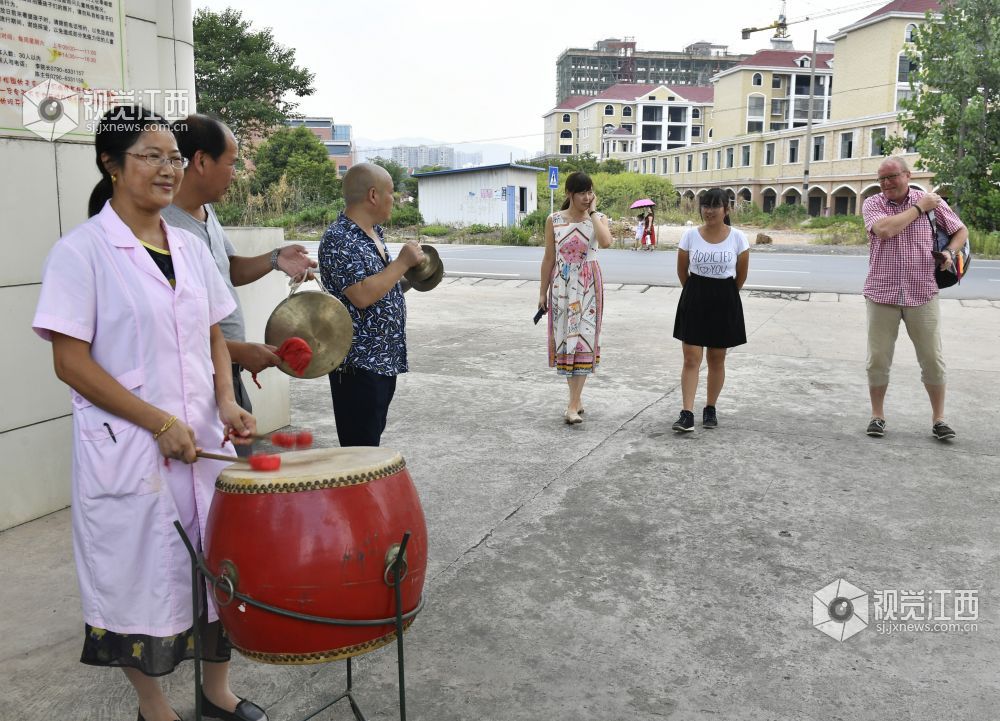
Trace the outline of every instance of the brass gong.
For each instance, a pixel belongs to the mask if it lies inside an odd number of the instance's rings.
[[[423,244],[421,248],[425,256],[419,264],[406,271],[404,277],[408,282],[410,286],[404,285],[404,292],[410,287],[418,291],[425,292],[431,290],[439,284],[444,274],[444,267],[437,250],[433,245]]]
[[[341,364],[349,351],[353,340],[353,324],[349,313],[341,302],[327,293],[315,291],[296,292],[284,300],[272,311],[265,328],[265,343],[278,347],[288,338],[299,337],[307,342],[313,353],[312,360],[300,377],[283,362],[276,366],[288,375],[298,378],[316,378],[330,373]]]

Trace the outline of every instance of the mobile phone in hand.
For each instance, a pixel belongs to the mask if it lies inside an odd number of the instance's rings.
[[[537,325],[540,320],[547,311],[547,308],[539,307],[535,315],[534,314],[533,322]]]

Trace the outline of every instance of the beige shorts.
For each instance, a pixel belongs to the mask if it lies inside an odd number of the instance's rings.
[[[921,382],[930,385],[944,385],[946,376],[940,334],[940,311],[938,298],[934,297],[927,303],[917,306],[903,306],[880,304],[866,298],[868,338],[867,363],[866,367],[869,385],[874,387],[887,386],[901,319],[913,344],[921,371]]]

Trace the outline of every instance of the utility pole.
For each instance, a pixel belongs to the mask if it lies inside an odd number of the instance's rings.
[[[810,94],[809,94],[805,142],[806,146],[805,151],[803,173],[803,198],[807,211],[808,207],[809,176],[811,156],[813,151],[812,143],[813,106],[815,93],[816,69],[817,31],[814,31],[811,60],[810,79]],[[793,110],[793,121],[794,119],[794,108]]]

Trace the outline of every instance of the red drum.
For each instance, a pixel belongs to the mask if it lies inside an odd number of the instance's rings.
[[[232,579],[236,591],[262,603],[298,613],[335,619],[372,620],[395,618],[396,610],[391,574],[386,571],[406,530],[411,534],[405,553],[406,569],[401,585],[402,613],[414,611],[420,602],[427,561],[427,531],[419,499],[401,454],[379,447],[300,450],[283,454],[281,469],[273,472],[253,471],[241,463],[228,466],[219,477],[207,524],[204,560],[210,573]],[[394,624],[358,627],[329,625],[282,616],[236,599],[226,605],[228,586],[224,583],[215,589],[216,607],[233,645],[248,657],[261,662],[281,664],[320,663],[362,654],[392,642],[396,636]]]

